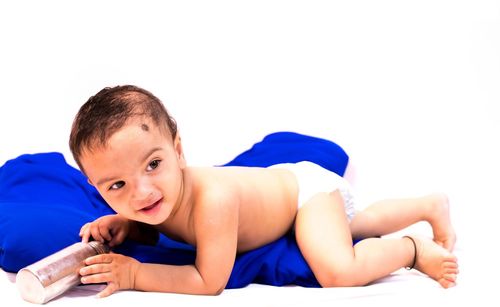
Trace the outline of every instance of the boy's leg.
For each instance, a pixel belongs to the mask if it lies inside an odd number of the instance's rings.
[[[398,231],[423,220],[431,225],[434,237],[434,241],[448,250],[452,251],[456,241],[456,235],[451,223],[449,211],[449,203],[446,195],[440,194],[433,194],[416,198],[382,200],[371,205],[364,210],[357,213],[351,222],[350,226],[353,237],[359,239],[377,236],[381,236]]]
[[[337,190],[331,193],[319,193],[304,205],[298,212],[295,226],[297,242],[302,253],[318,281],[323,287],[340,286],[352,286],[365,285],[377,279],[388,275],[401,268],[412,264],[415,256],[417,261],[416,268],[440,282],[443,287],[453,286],[458,272],[455,257],[450,253],[430,240],[416,238],[417,252],[410,238],[390,239],[371,238],[361,241],[353,247],[350,230],[344,210],[343,201]]]

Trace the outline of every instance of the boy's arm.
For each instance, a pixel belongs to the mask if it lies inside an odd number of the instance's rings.
[[[154,264],[139,264],[134,278],[135,282],[133,287],[138,290],[148,291],[214,295],[220,293],[225,287],[229,279],[234,263],[237,251],[238,229],[238,206],[236,202],[228,202],[224,204],[215,204],[208,206],[201,206],[194,214],[194,232],[196,236],[196,250],[197,254],[195,265],[177,266]]]

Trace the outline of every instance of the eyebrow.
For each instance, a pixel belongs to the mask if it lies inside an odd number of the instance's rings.
[[[158,151],[162,150],[162,148],[160,147],[157,147],[153,148],[145,154],[142,160],[141,159],[142,163],[144,161],[155,152]],[[97,186],[99,186],[107,182],[116,180],[118,178],[116,177],[106,177],[101,179],[97,182]]]

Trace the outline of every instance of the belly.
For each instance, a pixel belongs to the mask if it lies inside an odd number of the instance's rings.
[[[286,234],[290,230],[293,225],[294,219],[289,219],[287,223],[279,223],[281,224],[271,223],[266,227],[255,227],[253,231],[249,232],[240,232],[238,241],[238,245],[237,249],[238,253],[244,252],[256,249],[265,245],[273,242],[277,240]]]

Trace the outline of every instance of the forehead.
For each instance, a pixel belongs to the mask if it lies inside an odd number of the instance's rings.
[[[159,125],[155,123],[152,119],[142,116],[134,116],[126,121],[122,126],[113,128],[114,127],[110,127],[107,133],[96,134],[95,137],[89,140],[89,146],[88,146],[91,151],[95,149],[101,149],[105,148],[116,139],[123,135],[129,135],[132,133],[138,134],[143,133],[145,134],[150,133],[154,135],[160,134],[163,136],[171,136],[169,129],[163,125]]]
[[[123,159],[130,160],[136,155],[147,151],[152,147],[167,146],[173,142],[168,129],[163,129],[151,121],[131,121],[108,136],[104,143],[95,140],[82,152],[81,159],[82,165],[87,172],[97,163],[109,163],[113,161],[117,161]]]

